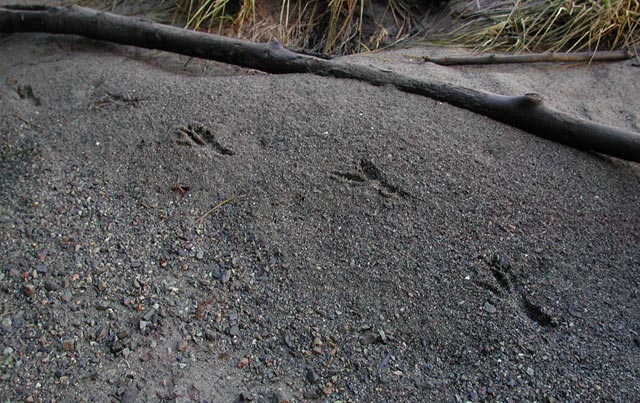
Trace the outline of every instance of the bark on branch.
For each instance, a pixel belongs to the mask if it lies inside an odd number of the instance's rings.
[[[14,5],[0,7],[0,32],[41,32],[61,34],[73,34],[121,44],[173,52],[278,74],[295,73],[306,73],[365,81],[375,85],[392,85],[402,91],[422,95],[478,113],[545,138],[571,146],[633,161],[640,162],[640,134],[582,119],[545,106],[541,97],[536,94],[527,94],[520,96],[506,96],[479,91],[434,80],[412,78],[394,72],[361,65],[335,62],[293,52],[276,43],[261,44],[167,26],[136,18],[126,17],[75,6],[52,7],[48,6],[27,6]]]
[[[616,61],[632,59],[633,55],[630,51],[624,50],[619,51],[608,51],[586,52],[564,53],[549,52],[539,53],[517,54],[491,54],[476,56],[463,56],[423,57],[422,61],[448,66],[457,65],[499,64],[516,63],[560,62],[582,63],[588,63],[602,61]]]

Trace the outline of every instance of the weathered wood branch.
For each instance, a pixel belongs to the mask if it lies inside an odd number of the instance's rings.
[[[522,96],[505,96],[471,89],[433,80],[411,78],[401,74],[368,66],[335,62],[293,52],[276,43],[261,44],[167,26],[136,18],[132,18],[75,6],[54,7],[13,5],[0,7],[0,32],[41,32],[61,34],[73,34],[121,44],[173,52],[278,74],[295,73],[311,73],[316,75],[365,81],[375,85],[392,85],[402,91],[422,95],[481,114],[545,138],[571,146],[633,161],[640,162],[640,134],[589,121],[546,107],[538,94],[526,94]]]
[[[475,56],[452,56],[434,57],[426,56],[422,58],[422,62],[428,62],[446,66],[461,65],[496,64],[523,63],[554,62],[587,63],[603,61],[618,61],[631,59],[633,57],[632,53],[626,50],[618,51],[606,51],[586,52],[564,53],[549,52],[539,53],[517,54],[490,54]]]

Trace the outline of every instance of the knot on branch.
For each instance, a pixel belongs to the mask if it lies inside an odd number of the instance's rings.
[[[515,99],[519,107],[529,107],[542,106],[544,102],[544,98],[540,94],[534,93],[527,93]]]

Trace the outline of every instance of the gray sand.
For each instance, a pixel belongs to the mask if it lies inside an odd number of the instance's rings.
[[[25,34],[0,38],[0,252],[2,401],[230,402],[234,400],[348,402],[630,402],[640,400],[640,318],[638,311],[640,272],[640,170],[638,165],[568,148],[447,104],[359,82],[303,75],[273,76],[197,60],[152,51],[133,49],[72,37]],[[555,107],[609,124],[640,130],[639,69],[628,62],[577,67],[555,65],[448,68],[413,64],[408,57],[434,50],[413,49],[344,59],[507,94],[538,91]],[[198,221],[212,206],[238,196]]]

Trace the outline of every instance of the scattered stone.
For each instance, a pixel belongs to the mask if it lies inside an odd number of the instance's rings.
[[[53,279],[49,278],[45,280],[44,284],[44,288],[48,291],[55,291],[59,289],[60,287]]]
[[[180,352],[182,352],[186,350],[188,346],[188,342],[185,340],[178,343],[177,347],[177,351]]]
[[[116,355],[122,351],[125,347],[125,345],[123,341],[121,340],[116,340],[111,346],[110,350],[112,354]]]
[[[360,336],[359,340],[361,344],[365,345],[377,343],[382,342],[382,340],[379,333],[371,332],[369,332],[365,334],[361,336]]]
[[[109,327],[104,325],[101,326],[100,325],[96,331],[95,330],[94,337],[95,341],[101,341],[105,339],[108,335],[109,331]]]
[[[142,319],[145,321],[150,322],[152,321],[155,314],[156,314],[156,310],[152,308],[148,309],[142,314]]]
[[[315,384],[320,378],[319,374],[312,368],[308,368],[310,369],[307,369],[306,376],[307,381],[311,384]]]
[[[527,367],[526,372],[528,376],[533,377],[535,374],[535,372],[533,368],[529,367]]]
[[[131,334],[130,330],[127,328],[123,328],[118,331],[117,335],[119,339],[123,339],[128,338]]]
[[[414,379],[414,384],[418,389],[429,390],[433,389],[437,386],[435,381],[431,378],[427,376],[419,376]]]
[[[141,261],[137,259],[132,259],[131,258],[130,263],[131,268],[139,268],[141,265]]]
[[[249,363],[249,359],[248,357],[244,357],[238,362],[237,367],[240,368],[245,368]]]
[[[486,398],[487,392],[487,388],[484,386],[480,386],[477,391],[478,395],[479,395],[480,399],[484,400]]]
[[[211,275],[214,279],[219,280],[221,280],[224,273],[224,271],[220,269],[216,266],[213,266],[211,270]]]
[[[284,391],[280,389],[273,393],[271,400],[272,403],[292,403],[293,401],[288,394]]]
[[[303,392],[303,397],[304,399],[313,400],[318,399],[322,396],[322,392],[319,388],[315,388],[311,390],[307,390]]]
[[[73,339],[66,339],[62,341],[62,349],[65,351],[73,351],[75,348],[75,340]]]
[[[141,332],[145,332],[148,326],[152,325],[152,323],[144,320],[140,320],[139,324],[139,328]]]
[[[70,290],[66,289],[62,294],[60,298],[63,302],[68,303],[71,301],[72,297]]]
[[[295,344],[291,337],[285,335],[283,338],[283,342],[285,346],[291,350],[295,350]]]
[[[497,308],[495,306],[488,302],[485,302],[484,306],[483,307],[486,312],[490,314],[494,314],[497,312]]]
[[[234,325],[229,328],[227,333],[231,336],[239,336],[240,334],[240,330],[238,326],[236,325]]]
[[[230,281],[232,273],[231,274],[231,270],[224,270],[222,274],[220,279],[223,284],[225,284]]]
[[[242,392],[241,392],[239,396],[239,400],[242,402],[243,401],[253,401],[255,398],[254,394],[250,392],[246,391]]]
[[[138,389],[134,386],[136,385],[130,385],[126,390],[122,396],[120,400],[120,403],[135,403],[137,400],[138,393]]]
[[[25,284],[22,289],[23,294],[28,297],[30,297],[34,294],[36,289],[34,285],[32,284]]]
[[[96,309],[99,311],[104,311],[108,309],[110,305],[110,302],[108,301],[99,301],[97,305],[96,304]]]
[[[11,318],[10,317],[6,317],[4,318],[3,318],[1,323],[4,330],[7,331],[12,327],[13,322]]]

